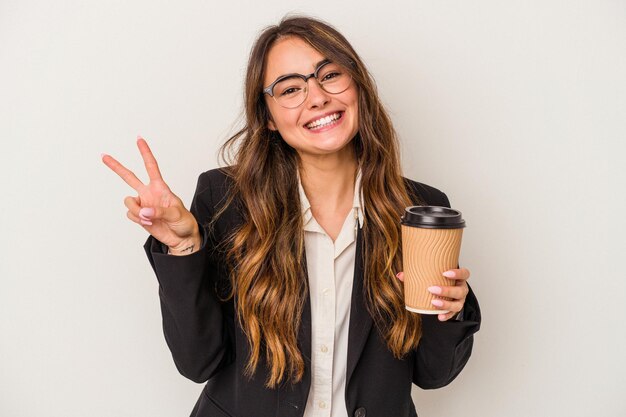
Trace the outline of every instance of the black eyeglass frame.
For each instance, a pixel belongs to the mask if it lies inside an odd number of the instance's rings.
[[[267,94],[276,100],[276,97],[274,96],[273,89],[275,85],[284,80],[289,78],[296,77],[301,78],[307,85],[310,78],[315,78],[316,80],[323,90],[330,94],[340,94],[341,92],[337,93],[333,93],[329,92],[325,89],[323,85],[317,78],[320,70],[326,65],[333,62],[327,59],[320,63],[313,73],[306,75],[301,74],[297,73],[287,74],[282,76],[278,78],[271,84],[267,87],[262,90],[263,94]],[[346,75],[351,78],[350,74],[348,72]],[[308,87],[306,92],[308,96]],[[297,107],[303,103],[300,103]],[[306,94],[305,99],[306,101]]]

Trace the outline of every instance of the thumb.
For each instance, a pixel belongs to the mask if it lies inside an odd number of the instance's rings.
[[[171,223],[179,221],[182,217],[182,212],[180,207],[174,206],[168,207],[145,207],[140,209],[139,214],[141,219],[151,221],[157,219],[162,220],[166,222]]]

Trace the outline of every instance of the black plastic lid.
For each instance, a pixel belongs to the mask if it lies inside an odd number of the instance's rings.
[[[401,223],[408,226],[423,228],[441,228],[448,229],[465,228],[465,222],[462,218],[461,212],[447,207],[431,206],[412,206],[406,208],[404,214],[401,219]]]

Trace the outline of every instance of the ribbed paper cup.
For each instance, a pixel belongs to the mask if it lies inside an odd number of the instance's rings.
[[[430,302],[435,299],[449,299],[429,293],[428,286],[455,286],[455,281],[445,277],[441,274],[448,270],[457,268],[460,251],[463,230],[465,223],[460,212],[446,207],[430,206],[415,206],[406,208],[402,221],[402,240],[405,306],[408,311],[424,314],[437,314],[446,313],[450,311],[438,309]]]

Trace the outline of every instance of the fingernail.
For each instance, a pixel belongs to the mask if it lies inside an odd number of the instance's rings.
[[[107,155],[105,153],[101,153],[101,158],[105,158],[103,157]]]
[[[141,217],[148,218],[154,216],[154,208],[147,208],[145,207],[140,209],[139,214]]]
[[[432,286],[428,288],[428,291],[434,294],[441,294],[442,291],[441,287],[436,286]]]
[[[137,135],[137,140],[143,139],[141,135]]]
[[[439,300],[435,299],[437,300],[432,300],[431,303],[436,306],[438,307],[442,307],[443,305],[443,301],[441,300]]]
[[[152,222],[150,221],[145,220],[141,219],[140,221],[142,225],[152,225]]]
[[[443,276],[450,278],[454,278],[455,277],[455,273],[452,271],[445,271],[447,272],[443,272]]]

